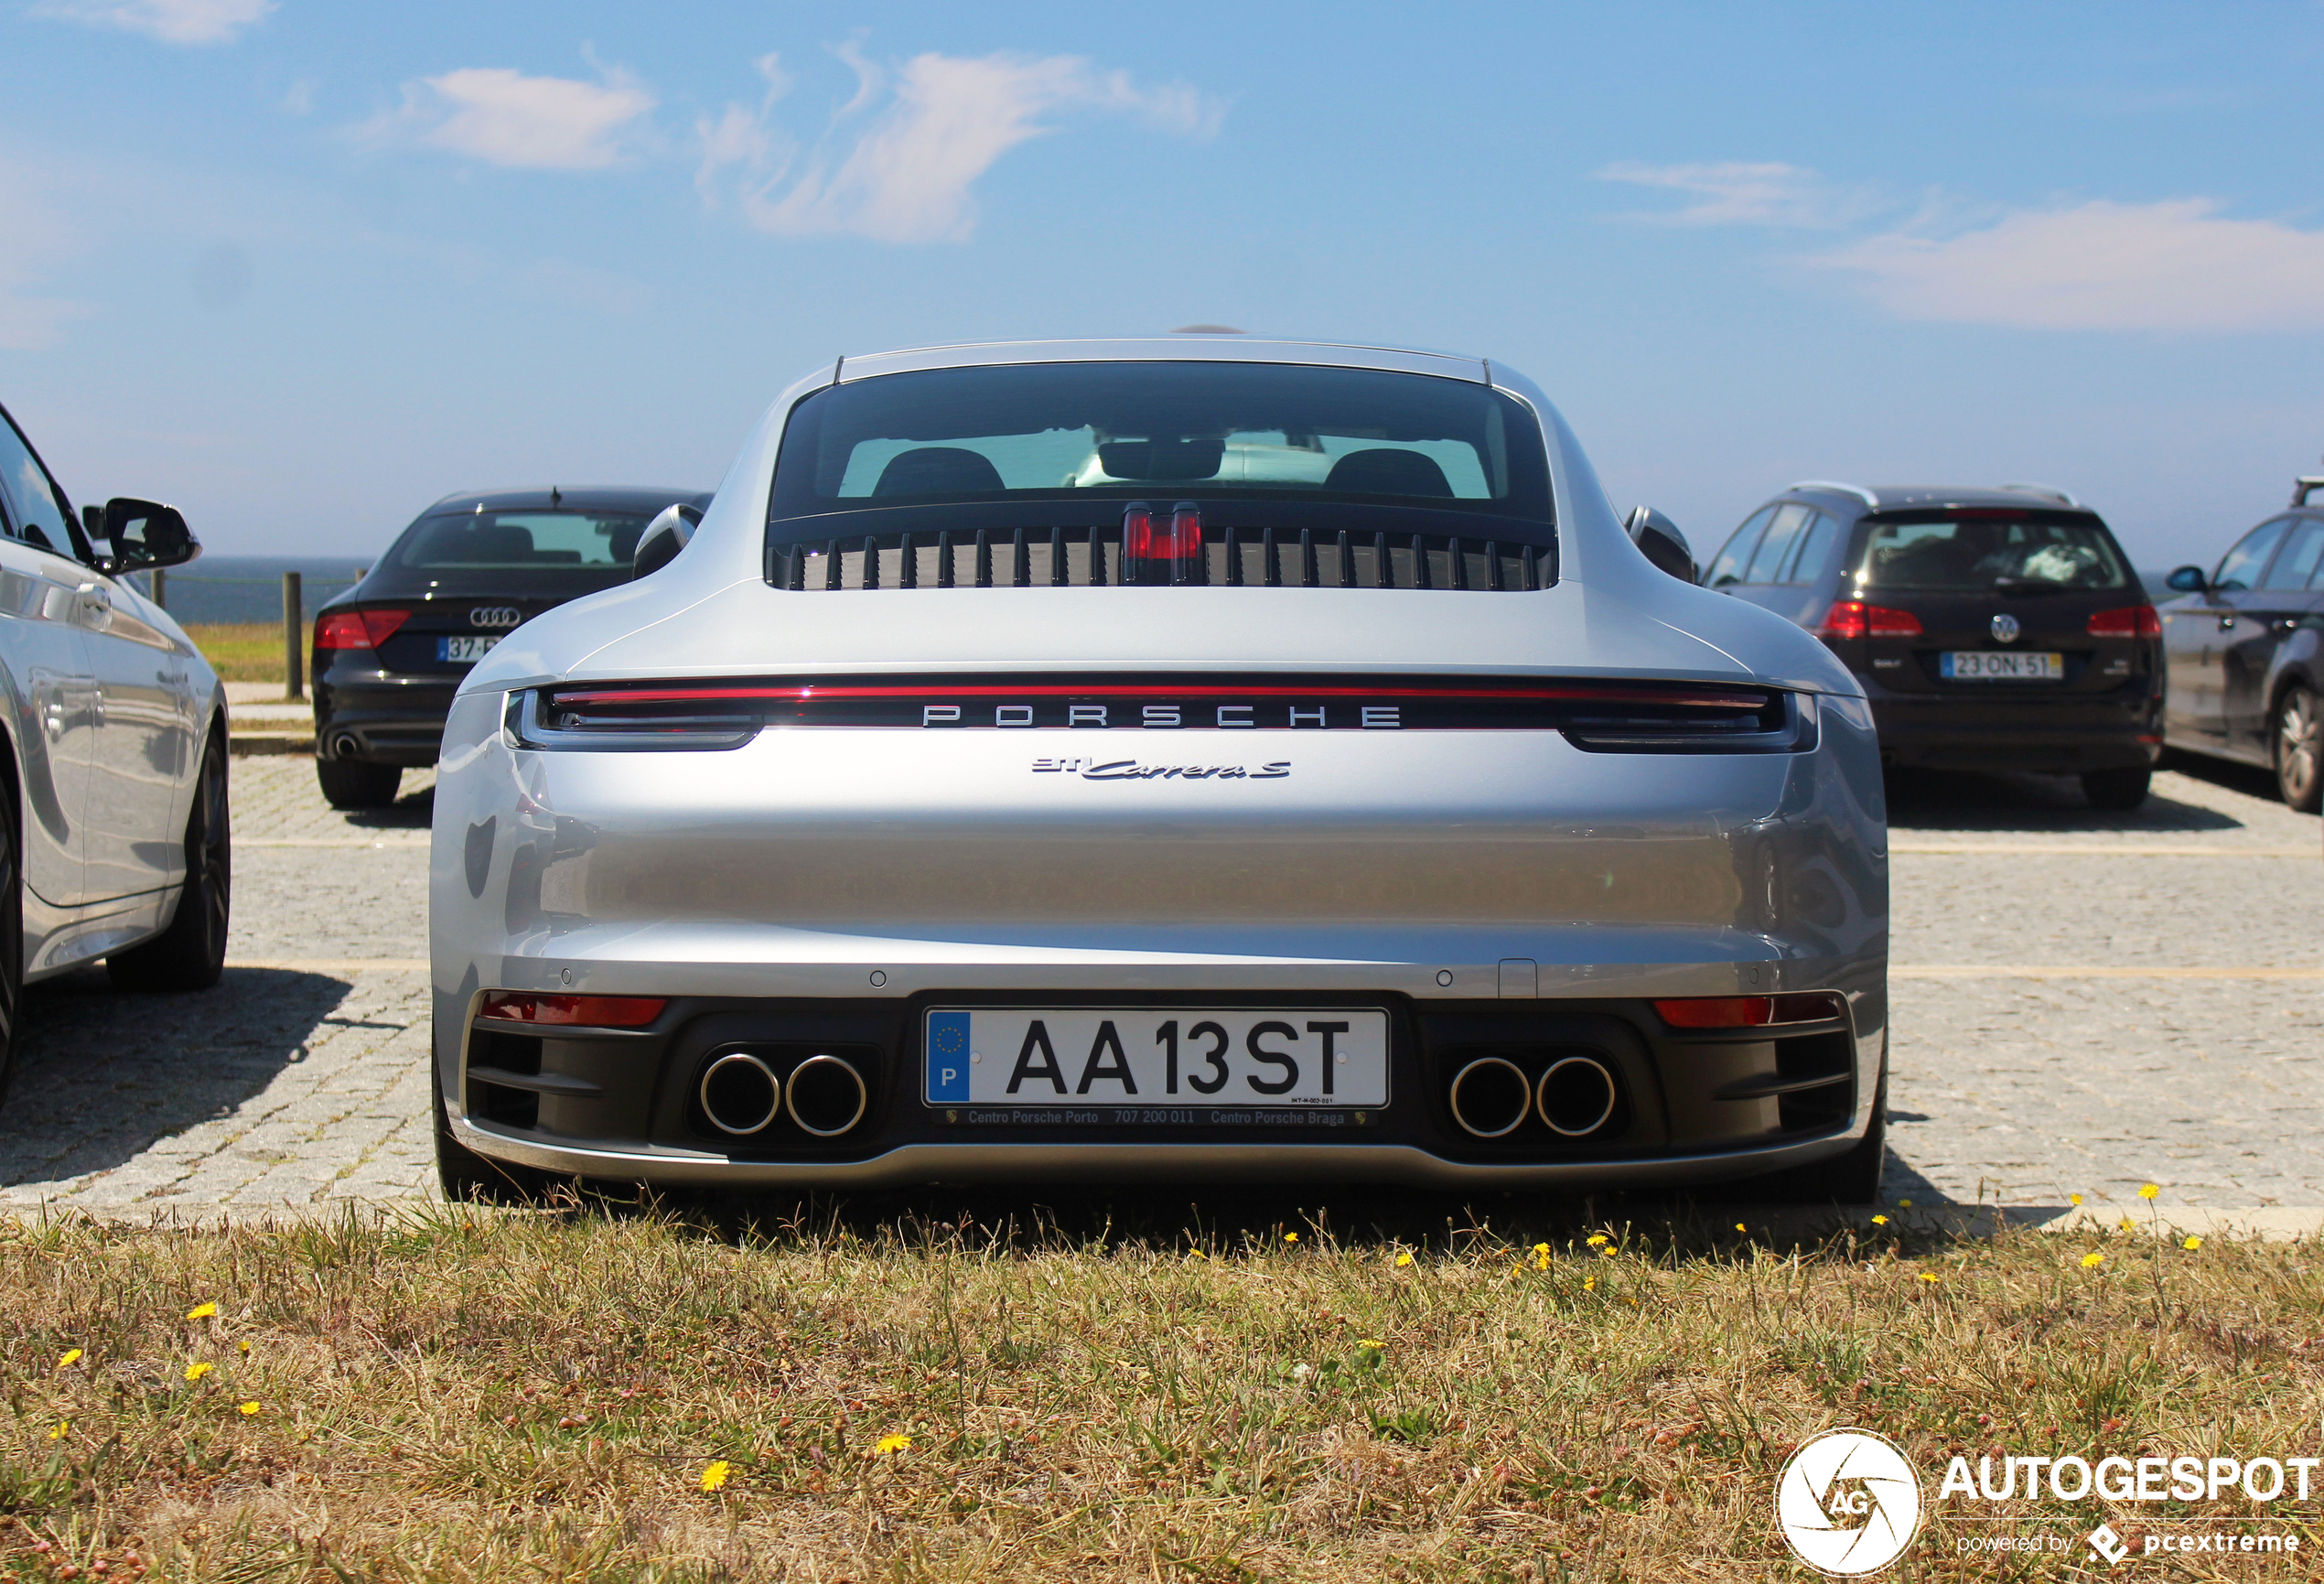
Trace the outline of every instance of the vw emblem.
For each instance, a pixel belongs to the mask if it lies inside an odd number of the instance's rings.
[[[468,614],[471,626],[481,629],[508,628],[520,624],[522,619],[522,613],[516,607],[474,607]],[[2016,630],[2012,623],[2012,637]]]
[[[2013,642],[2020,636],[2021,627],[2017,618],[2007,612],[1995,615],[1991,620],[1990,628],[1993,638],[1997,641],[2005,643]]]

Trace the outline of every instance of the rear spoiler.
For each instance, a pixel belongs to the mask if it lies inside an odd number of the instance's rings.
[[[2296,487],[2289,503],[2294,509],[2308,506],[2311,491],[2324,488],[2324,476],[2300,476],[2296,480]]]

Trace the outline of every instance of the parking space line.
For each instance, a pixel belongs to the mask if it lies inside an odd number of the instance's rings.
[[[431,965],[426,960],[402,959],[322,958],[289,958],[285,959],[230,959],[224,966],[230,970],[246,970],[322,973],[404,973],[427,971]]]
[[[2113,846],[2095,844],[1974,844],[1890,841],[1891,854],[2038,856],[2097,856],[2123,857],[2182,857],[2259,858],[2306,858],[2324,856],[2324,847],[2264,847],[2183,845]]]
[[[1894,964],[1888,970],[1892,979],[2025,978],[2037,979],[2136,978],[2218,980],[2324,980],[2324,968],[2269,967],[2187,967],[2093,965],[2031,966],[2016,964]]]

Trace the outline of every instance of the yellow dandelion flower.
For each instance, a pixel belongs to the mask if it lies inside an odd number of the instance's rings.
[[[1882,1214],[1876,1214],[1870,1218],[1873,1225],[1888,1225],[1888,1218]]]
[[[1586,1277],[1584,1284],[1585,1290],[1594,1290],[1597,1284],[1596,1277]]]
[[[249,1400],[239,1404],[239,1413],[244,1417],[254,1417],[262,1411],[262,1404],[256,1400]]]
[[[700,1489],[706,1492],[714,1492],[720,1490],[726,1483],[731,1472],[731,1463],[725,1460],[717,1460],[710,1462],[704,1469],[699,1479]]]
[[[892,1456],[909,1449],[913,1443],[909,1434],[892,1433],[880,1439],[875,1448],[875,1456]]]
[[[2159,1192],[2158,1185],[2150,1182],[2144,1185],[2137,1191],[2137,1196],[2144,1200],[2151,1201],[2157,1198]]]
[[[48,1439],[56,1440],[63,1439],[70,1431],[70,1420],[59,1422],[48,1434]]]
[[[1553,1261],[1549,1253],[1543,1251],[1534,1255],[1536,1270],[1545,1271],[1551,1268]]]
[[[1550,1245],[1544,1242],[1533,1245],[1533,1252],[1538,1255],[1544,1255],[1550,1253]]]
[[[1371,1339],[1360,1339],[1357,1344],[1358,1348],[1378,1351],[1384,1351],[1384,1345],[1381,1341]]]
[[[2082,1256],[2081,1263],[2084,1269],[2095,1268],[2103,1263],[2105,1256],[2103,1253],[2094,1251]]]
[[[1898,1202],[1899,1208],[1904,1209],[1909,1209],[1912,1207],[1914,1201],[1910,1199],[1900,1199]]]
[[[77,1347],[66,1351],[59,1360],[57,1367],[60,1369],[71,1367],[79,1363],[84,1355],[82,1349]]]
[[[2182,1246],[2189,1251],[2197,1251],[2202,1246],[2203,1239],[2199,1235],[2190,1235],[2184,1241]]]
[[[1410,1251],[1400,1251],[1394,1263],[1399,1267],[1410,1266],[1414,1262],[1414,1256]]]
[[[2125,1216],[2118,1223],[2118,1230],[2127,1234],[2135,1231],[2134,1223],[2129,1217]]]
[[[1748,1228],[1745,1223],[1737,1223],[1734,1229],[1739,1233],[1748,1234]]]
[[[207,1301],[194,1307],[187,1312],[185,1319],[189,1321],[214,1318],[218,1313],[218,1305],[213,1301]]]
[[[1611,1246],[1600,1247],[1598,1251],[1601,1257],[1609,1259],[1617,1256],[1618,1251]]]
[[[239,1352],[246,1356],[252,1352],[252,1343],[246,1339],[239,1341],[237,1344]]]
[[[1594,1248],[1605,1246],[1610,1240],[1605,1234],[1593,1234],[1587,1240],[1587,1245]]]
[[[1296,1244],[1299,1240],[1299,1234],[1295,1232],[1284,1234],[1284,1242],[1287,1244]]]
[[[184,1373],[184,1379],[188,1382],[198,1382],[213,1371],[214,1365],[209,1363],[195,1363],[188,1366]]]
[[[1934,1284],[1942,1279],[1935,1274],[1924,1271],[1919,1274],[1919,1279],[1924,1282]]]
[[[2070,1205],[2076,1207],[2081,1206],[2084,1201],[2082,1194],[2077,1192],[2070,1194]]]

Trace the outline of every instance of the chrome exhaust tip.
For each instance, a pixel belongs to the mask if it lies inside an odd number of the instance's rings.
[[[1582,1137],[1596,1132],[1610,1121],[1617,1104],[1618,1092],[1613,1075],[1604,1064],[1592,1058],[1571,1055],[1550,1065],[1539,1081],[1536,1103],[1543,1120],[1555,1132],[1566,1137]]]
[[[780,1109],[783,1085],[763,1061],[747,1052],[734,1051],[719,1057],[705,1069],[699,1086],[699,1096],[704,1111],[715,1126],[730,1135],[744,1137],[760,1132],[773,1121]]]
[[[790,1073],[786,1097],[792,1121],[806,1132],[828,1138],[847,1132],[862,1119],[867,1106],[868,1092],[863,1077],[852,1064],[828,1054],[817,1054],[798,1064]]]
[[[333,738],[331,744],[332,757],[339,759],[350,758],[360,751],[360,745],[359,740],[353,734],[342,732]]]
[[[1524,1121],[1532,1104],[1531,1087],[1523,1072],[1512,1062],[1499,1057],[1485,1057],[1470,1061],[1452,1079],[1447,1098],[1455,1120],[1467,1133],[1484,1139],[1507,1136]]]

